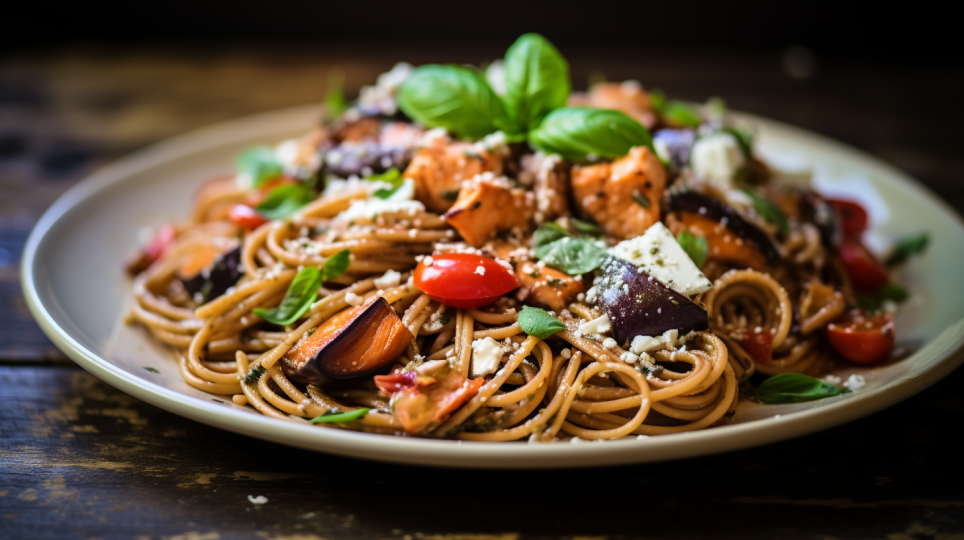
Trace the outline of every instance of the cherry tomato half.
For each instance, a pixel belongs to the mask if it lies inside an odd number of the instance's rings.
[[[826,199],[836,214],[845,238],[851,239],[858,238],[866,229],[868,221],[868,215],[866,211],[862,206],[855,202],[839,199]]]
[[[761,329],[757,332],[756,329],[740,328],[731,333],[731,337],[737,341],[743,348],[757,363],[766,364],[772,362],[772,340],[773,334],[767,329]]]
[[[827,328],[827,336],[834,349],[846,359],[855,363],[866,364],[876,362],[885,358],[891,350],[895,339],[895,327],[892,318],[885,314],[869,314],[860,310],[851,310],[839,319],[829,324]]]
[[[267,219],[256,212],[252,207],[245,204],[237,204],[230,209],[229,214],[230,220],[241,227],[249,230],[253,230],[267,222]]]
[[[515,275],[510,268],[493,259],[474,254],[451,253],[425,257],[417,266],[414,273],[414,285],[436,300],[450,307],[462,309],[473,309],[486,305],[519,286]]]
[[[852,240],[844,240],[838,248],[838,254],[854,288],[859,292],[873,294],[889,282],[889,276],[886,268],[860,243]]]

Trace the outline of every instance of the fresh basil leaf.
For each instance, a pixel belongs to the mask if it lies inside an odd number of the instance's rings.
[[[590,240],[572,237],[565,237],[534,249],[533,251],[536,257],[548,266],[574,276],[590,272],[603,264],[608,257],[607,252]]]
[[[475,70],[461,66],[444,65],[426,65],[415,69],[400,87],[397,99],[399,108],[412,119],[430,128],[441,127],[462,137],[477,139],[503,128],[509,129],[510,123],[501,100],[490,87],[482,74]]]
[[[283,167],[277,158],[274,152],[271,148],[262,146],[245,149],[238,157],[236,163],[236,169],[238,173],[247,175],[251,179],[252,187],[260,187],[270,180],[283,174]]]
[[[328,71],[326,92],[325,97],[325,104],[327,117],[332,119],[340,117],[347,108],[348,104],[344,94],[344,86],[345,78],[344,71],[338,68],[333,68]]]
[[[905,301],[909,296],[908,291],[900,285],[895,283],[889,283],[872,295],[857,295],[856,300],[859,307],[866,311],[872,312],[881,309],[885,301],[890,301],[899,303]]]
[[[550,315],[543,309],[530,306],[525,306],[518,316],[518,320],[523,331],[527,334],[541,339],[545,339],[557,332],[566,328],[564,324],[558,319]]]
[[[288,326],[300,318],[310,307],[316,298],[323,281],[321,271],[316,266],[304,267],[295,277],[278,307],[269,309],[259,308],[252,309],[254,314],[272,323],[282,326]]]
[[[352,411],[340,413],[333,413],[329,412],[315,418],[310,421],[312,424],[325,423],[340,423],[355,420],[364,417],[371,409],[363,407]]]
[[[904,262],[914,255],[921,253],[926,249],[929,243],[929,234],[926,232],[902,238],[897,241],[893,250],[884,263],[888,266],[894,266]]]
[[[685,102],[672,100],[674,101],[667,101],[659,111],[662,116],[671,123],[677,125],[684,127],[696,127],[701,124],[702,118],[698,110],[697,110]]]
[[[533,234],[533,246],[536,250],[550,243],[562,238],[572,236],[566,229],[555,223],[550,222],[540,225]]]
[[[404,179],[401,172],[394,167],[389,169],[383,173],[370,175],[364,179],[368,181],[388,183],[393,187],[389,188],[382,188],[375,191],[373,195],[381,199],[389,199],[404,183]]]
[[[777,226],[781,234],[785,236],[789,233],[789,221],[785,213],[774,203],[768,199],[760,196],[747,189],[742,190],[752,199],[754,209],[766,222]]]
[[[576,218],[570,218],[569,222],[573,229],[582,234],[583,234],[595,237],[599,237],[603,235],[603,230],[598,224],[588,221],[581,220]]]
[[[539,34],[529,33],[519,37],[507,51],[504,59],[505,81],[506,88],[504,100],[508,115],[523,132],[535,127],[548,114],[553,110],[564,106],[570,92],[569,70],[567,61],[550,42]]]
[[[846,388],[840,388],[832,385],[823,380],[797,373],[784,373],[769,378],[757,387],[755,399],[760,402],[766,404],[796,403],[817,400],[851,392]]]
[[[545,117],[539,126],[529,132],[530,143],[538,149],[551,154],[558,154],[567,159],[575,161],[583,161],[592,156],[599,158],[615,158],[625,155],[634,146],[646,146],[652,148],[652,140],[647,129],[637,121],[618,111],[602,109],[574,107],[567,107],[554,110]]]
[[[696,235],[690,232],[684,230],[679,233],[676,238],[677,241],[697,267],[702,268],[706,261],[709,253],[708,243],[705,237]]]
[[[321,282],[325,282],[343,275],[347,270],[350,264],[350,251],[347,249],[343,249],[325,261],[321,268]]]
[[[301,184],[285,184],[272,189],[264,201],[255,208],[258,213],[269,219],[278,220],[286,218],[306,205],[315,198],[315,192],[310,188]]]

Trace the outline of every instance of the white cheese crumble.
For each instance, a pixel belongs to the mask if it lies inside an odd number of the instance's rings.
[[[264,504],[268,502],[268,498],[262,495],[254,496],[248,494],[248,499],[251,503],[256,505],[260,505]]]
[[[736,175],[746,164],[746,158],[735,137],[731,133],[719,132],[699,138],[694,144],[691,150],[690,163],[693,172],[698,176],[724,190],[729,190],[733,188],[733,181]]]
[[[476,268],[474,273],[479,275],[483,275],[485,274],[485,270],[484,266],[480,265]]]
[[[345,301],[350,305],[356,306],[361,304],[365,301],[363,297],[352,292],[348,292],[345,296]]]
[[[667,349],[675,347],[678,341],[678,330],[672,329],[666,331],[660,336],[637,336],[633,339],[630,349],[632,353],[639,355],[645,352],[657,350]]]
[[[473,341],[472,346],[473,351],[471,368],[473,377],[481,376],[495,372],[498,368],[501,362],[504,352],[501,346],[497,341],[490,337],[487,337]]]
[[[852,374],[847,380],[844,384],[844,387],[848,388],[853,391],[858,390],[862,388],[866,385],[866,381],[864,377],[856,374]]]
[[[408,200],[407,201],[372,199],[356,201],[346,210],[340,213],[336,218],[341,221],[349,221],[361,218],[374,219],[377,215],[387,213],[397,213],[408,212],[412,214],[425,211],[425,207],[421,202]]]
[[[404,62],[399,62],[390,70],[379,75],[376,80],[376,84],[372,86],[363,86],[360,90],[358,100],[360,104],[379,108],[384,113],[390,115],[395,113],[397,107],[394,98],[398,89],[413,70],[413,66]]]
[[[401,278],[401,273],[394,270],[389,269],[385,274],[380,277],[375,279],[373,282],[376,288],[381,289],[387,289],[398,286]]]
[[[611,329],[611,322],[607,313],[600,317],[582,324],[578,329],[579,332],[584,335],[597,334],[605,333]]]
[[[706,292],[711,288],[712,284],[693,262],[662,222],[658,222],[645,231],[643,235],[621,242],[609,250],[612,255],[641,267],[646,273],[679,293],[689,296]]]

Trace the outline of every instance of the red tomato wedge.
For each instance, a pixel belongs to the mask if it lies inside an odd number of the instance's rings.
[[[446,306],[461,309],[474,309],[490,303],[519,286],[516,276],[509,265],[477,254],[451,253],[425,257],[415,269],[414,278],[415,286]]]
[[[860,243],[852,240],[844,240],[838,248],[838,254],[854,289],[858,292],[872,294],[876,292],[889,282],[889,275],[886,267],[882,264]]]
[[[868,215],[866,211],[862,206],[855,202],[839,199],[827,199],[827,202],[831,205],[835,212],[841,225],[841,229],[846,239],[857,238],[866,230],[868,220]]]
[[[829,324],[827,328],[827,336],[834,349],[845,358],[853,363],[867,364],[879,361],[887,357],[893,346],[895,335],[895,327],[892,318],[885,314],[869,314],[861,310],[851,310],[839,319]]]
[[[256,229],[268,221],[268,220],[256,212],[252,207],[245,204],[237,204],[230,209],[229,214],[229,219],[240,227],[250,230]]]

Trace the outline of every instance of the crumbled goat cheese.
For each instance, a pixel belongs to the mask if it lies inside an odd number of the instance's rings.
[[[646,273],[679,293],[689,296],[706,292],[711,288],[712,284],[692,261],[667,228],[661,222],[657,222],[646,231],[643,235],[621,242],[609,250],[610,254],[639,266]]]
[[[362,304],[365,298],[352,292],[348,292],[345,296],[345,301],[350,305],[356,306]]]
[[[866,382],[865,378],[862,375],[852,374],[843,385],[853,391],[859,390],[865,386]]]
[[[503,357],[504,352],[499,342],[490,337],[487,337],[473,341],[472,346],[473,351],[471,368],[473,377],[483,376],[487,374],[494,373],[498,368]]]
[[[397,213],[408,212],[412,214],[425,211],[425,207],[421,202],[409,200],[405,201],[373,199],[353,202],[349,208],[337,215],[336,219],[340,221],[351,221],[362,218],[373,219],[380,214],[389,213]]]
[[[746,164],[746,158],[737,140],[731,133],[719,132],[698,139],[694,144],[691,150],[690,163],[695,174],[725,191],[733,188],[733,181],[736,175]]]
[[[483,275],[485,274],[485,270],[484,266],[480,265],[475,269],[475,274]]]
[[[582,324],[578,329],[579,332],[584,335],[597,334],[601,334],[607,332],[611,329],[611,322],[607,313],[600,317]]]
[[[254,496],[248,494],[248,499],[251,503],[256,505],[260,505],[264,504],[268,502],[268,498],[262,495]]]
[[[842,380],[839,376],[831,375],[833,374],[829,374],[824,377],[825,381],[830,384],[837,386],[841,385],[842,381]]]
[[[390,269],[383,275],[373,281],[374,285],[379,289],[388,289],[399,285],[401,277],[401,273]]]
[[[661,336],[636,336],[632,341],[630,350],[635,354],[640,355],[641,353],[672,348],[676,346],[678,339],[678,330],[673,329],[665,331]]]
[[[359,94],[359,104],[377,108],[387,115],[395,114],[397,107],[394,98],[398,89],[413,70],[413,66],[404,62],[399,62],[390,70],[381,74],[377,77],[375,85],[361,87]]]

